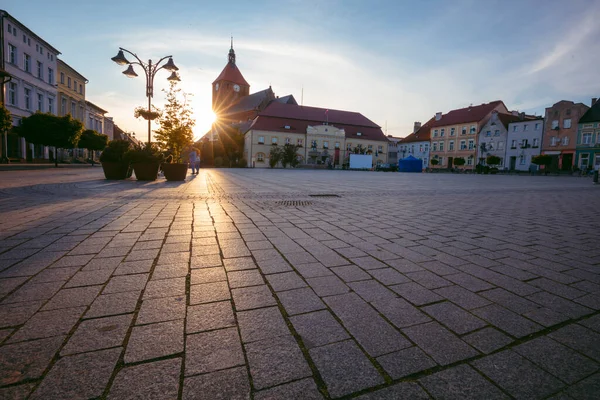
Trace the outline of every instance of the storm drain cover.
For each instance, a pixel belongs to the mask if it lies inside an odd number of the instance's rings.
[[[296,200],[284,200],[282,201],[278,201],[277,200],[276,205],[290,207],[308,206],[312,205],[312,201]]]

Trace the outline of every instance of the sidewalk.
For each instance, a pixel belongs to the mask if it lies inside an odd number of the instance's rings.
[[[0,171],[32,170],[37,169],[55,168],[54,163],[35,164],[33,163],[12,163],[10,164],[0,164]],[[58,164],[58,168],[87,168],[92,167],[90,164]],[[93,167],[101,167],[101,163],[96,163]]]

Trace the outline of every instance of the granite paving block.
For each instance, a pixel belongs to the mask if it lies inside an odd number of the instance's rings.
[[[245,343],[289,334],[289,330],[286,323],[277,307],[269,307],[247,311],[237,312],[237,318],[241,334],[242,340]]]
[[[313,379],[307,378],[301,380],[280,385],[272,388],[259,391],[254,394],[254,400],[276,400],[280,399],[293,400],[317,400],[325,398],[319,391]]]
[[[78,272],[69,280],[65,286],[66,288],[74,287],[87,286],[98,285],[102,285],[107,282],[110,278],[112,274],[116,267],[109,267],[111,268],[88,270],[90,271],[84,270]]]
[[[539,309],[540,305],[520,296],[518,296],[501,288],[496,288],[491,290],[478,293],[482,296],[493,302],[506,308],[516,313],[521,314],[527,313]]]
[[[28,383],[20,385],[3,388],[0,388],[0,398],[4,399],[19,400],[23,400],[27,399],[34,388],[36,386],[35,383]]]
[[[141,292],[126,292],[103,295],[98,296],[91,305],[83,318],[91,318],[105,316],[128,313],[135,311]]]
[[[236,323],[230,301],[224,301],[222,302],[212,303],[189,306],[187,309],[186,333],[193,333],[235,326]]]
[[[428,289],[436,289],[441,287],[450,286],[453,284],[445,279],[429,271],[419,271],[415,272],[406,273],[406,276],[413,281],[417,282],[424,287]]]
[[[122,346],[123,342],[132,322],[133,314],[127,314],[125,315],[94,319],[83,321],[77,328],[61,351],[61,356],[109,348]]]
[[[480,375],[468,365],[460,365],[450,369],[422,378],[420,382],[426,390],[436,398],[463,400],[464,399],[509,399],[509,397],[503,393],[495,386]]]
[[[42,309],[43,311],[90,305],[96,298],[103,286],[90,286],[86,287],[63,289],[56,293],[52,298]]]
[[[597,373],[587,378],[568,388],[566,392],[570,397],[572,399],[591,400],[595,400],[600,392],[600,373]]]
[[[398,400],[423,400],[430,399],[430,397],[417,383],[411,382],[403,382],[394,385],[373,391],[362,395],[356,398],[356,400],[387,400],[391,399]]]
[[[77,307],[48,311],[40,311],[33,315],[9,340],[10,343],[27,340],[67,335],[79,320],[86,307]]]
[[[64,282],[60,281],[54,281],[56,282],[36,283],[38,284],[30,283],[26,283],[2,301],[2,304],[22,302],[29,302],[39,300],[46,300],[50,298],[63,286]]]
[[[286,273],[272,274],[266,276],[267,280],[273,289],[274,291],[278,292],[293,289],[302,288],[307,286],[303,279],[295,272],[284,272]]]
[[[231,271],[236,271],[250,269],[256,269],[257,266],[251,257],[241,257],[237,258],[232,258],[224,260],[224,264],[225,268],[228,272]]]
[[[204,283],[209,283],[223,281],[227,281],[227,276],[223,267],[212,267],[214,268],[209,268],[195,269],[191,271],[191,280],[190,282],[192,285]]]
[[[281,303],[288,314],[292,315],[324,309],[325,306],[319,297],[309,288],[303,288],[280,292],[277,295]]]
[[[0,328],[19,325],[24,323],[36,312],[40,309],[43,304],[43,301],[39,300],[38,301],[14,303],[12,304],[0,304]]]
[[[420,308],[422,310],[457,334],[461,335],[483,327],[488,324],[466,311],[450,302],[443,302]]]
[[[490,327],[488,327],[461,337],[463,340],[481,352],[487,354],[509,345],[513,340],[509,337],[495,329]]]
[[[310,376],[312,373],[297,343],[291,335],[287,335],[253,342],[245,345],[250,371],[253,381],[254,388],[259,390],[268,387]]]
[[[352,340],[348,340],[341,342],[335,343],[311,349],[309,352],[327,387],[329,394],[334,398],[339,397],[382,384],[384,380],[377,370],[369,360]]]
[[[279,258],[262,260],[257,260],[258,266],[263,274],[272,274],[291,271],[293,270],[289,264],[284,259],[279,256]]]
[[[417,283],[413,282],[406,283],[392,286],[390,288],[399,295],[415,305],[419,306],[443,300],[441,296],[422,286]]]
[[[459,286],[449,286],[451,287],[446,287],[435,290],[435,293],[451,301],[461,307],[467,310],[471,310],[491,304],[490,301],[470,291]]]
[[[582,325],[597,332],[600,332],[600,314],[597,314],[587,319],[585,319],[579,322]]]
[[[409,303],[405,300],[400,298],[396,298],[392,299],[386,299],[370,303],[394,325],[399,328],[401,328],[419,324],[430,321],[431,318]]]
[[[494,304],[471,311],[476,315],[502,331],[519,338],[532,334],[543,329],[542,326],[519,315],[497,305]]]
[[[136,325],[139,325],[185,318],[186,314],[186,300],[185,296],[176,296],[174,297],[168,297],[143,300],[141,307],[136,320]]]
[[[233,327],[213,331],[187,335],[186,342],[186,361],[185,372],[186,376],[209,372],[244,365],[245,361],[241,343],[238,333],[237,328]]]
[[[177,320],[140,326],[135,326],[132,330],[131,335],[128,342],[124,359],[125,363],[130,363],[162,357],[183,352],[184,348],[184,320]]]
[[[330,270],[340,277],[344,282],[351,282],[363,280],[368,280],[372,277],[362,269],[355,265],[344,265],[346,266],[334,267],[330,269]]]
[[[44,270],[31,279],[30,283],[41,283],[59,281],[66,281],[70,279],[81,267],[66,267],[64,268],[48,268]],[[0,283],[0,294],[9,292],[3,290],[3,282],[7,280],[1,278]],[[25,281],[25,278],[13,278],[13,280],[21,281],[21,283]]]
[[[548,336],[553,339],[599,362],[600,362],[600,346],[598,345],[600,342],[600,334],[577,324],[572,324],[551,333]]]
[[[190,305],[206,303],[227,300],[231,298],[231,296],[227,282],[212,282],[214,283],[199,284],[190,286]]]
[[[561,323],[569,320],[569,317],[563,314],[554,311],[545,307],[541,307],[532,311],[527,312],[522,315],[546,327],[550,327]]]
[[[385,268],[381,269],[370,270],[368,272],[371,276],[385,285],[393,285],[397,284],[410,282],[410,280],[404,275],[392,268]]]
[[[436,322],[430,322],[423,324],[414,326],[403,329],[403,332],[415,343],[438,363],[442,365],[446,365],[480,355],[477,351],[471,347],[449,331]]]
[[[327,309],[306,314],[299,315],[289,318],[295,329],[301,337],[304,344],[308,349],[339,341],[350,338],[348,334]]]
[[[594,310],[600,310],[600,294],[588,294],[573,300],[576,302]]]
[[[362,298],[366,301],[370,302],[377,301],[388,301],[397,298],[397,295],[388,289],[383,285],[376,281],[371,279],[372,280],[365,280],[357,282],[351,282],[347,285]]]
[[[124,292],[133,291],[138,291],[144,289],[146,285],[148,278],[148,274],[137,274],[133,275],[113,276],[108,283],[104,289],[102,293],[104,294]]]
[[[495,287],[488,282],[484,281],[466,273],[458,272],[459,273],[449,275],[445,275],[444,278],[456,284],[461,286],[469,291],[476,292],[490,289]]]
[[[125,368],[119,371],[111,387],[108,397],[111,400],[125,399],[138,400],[151,400],[174,399],[178,397],[182,358],[176,358],[143,364]]]
[[[263,285],[264,281],[258,269],[254,269],[250,270],[232,271],[227,274],[227,278],[229,282],[229,285],[232,289],[237,288],[252,286]]]
[[[515,398],[520,399],[543,398],[563,388],[564,384],[554,377],[536,366],[525,358],[510,350],[506,350],[499,353],[487,356],[472,363],[474,367],[480,371]]]
[[[122,350],[121,348],[111,349],[65,357],[61,358],[53,367],[30,398],[33,399],[52,399],[56,398],[83,399],[98,397],[104,392]]]
[[[382,356],[378,357],[377,360],[387,373],[394,379],[399,379],[412,374],[437,366],[437,363],[430,358],[421,350],[418,347],[414,346],[403,350]]]
[[[575,302],[574,302],[546,292],[539,292],[527,297],[532,301],[548,308],[554,311],[567,316],[573,319],[581,317],[592,313],[594,311]]]
[[[186,294],[186,278],[181,277],[179,278],[168,279],[160,280],[152,280],[148,282],[144,290],[143,299],[166,297],[184,295]]]
[[[368,256],[364,257],[360,257],[354,258],[351,259],[352,262],[360,267],[365,270],[370,270],[383,268],[387,267],[387,265],[380,261],[372,257]]]
[[[184,277],[188,275],[189,269],[188,264],[177,263],[179,264],[157,265],[152,274],[152,280],[169,279],[169,278]]]
[[[300,273],[305,279],[310,278],[333,275],[333,274],[330,270],[319,263],[312,263],[308,264],[304,264],[296,266],[295,267],[298,273]]]
[[[201,268],[219,267],[223,265],[221,258],[219,254],[214,254],[210,255],[198,256],[190,258],[190,265],[192,269]]]
[[[255,286],[242,288],[232,289],[232,294],[236,310],[240,311],[276,305],[276,301],[267,285],[263,285],[259,286]]]
[[[345,293],[350,290],[338,277],[331,275],[333,276],[324,276],[307,279],[307,282],[312,289],[321,297],[335,295]]]
[[[184,400],[194,400],[202,398],[214,400],[250,400],[250,385],[246,367],[238,367],[230,369],[196,376],[188,377],[184,378],[183,397]]]
[[[64,336],[57,336],[57,337],[35,340],[13,344],[6,344],[0,347],[0,385],[5,385],[14,384],[26,380],[41,377],[43,373],[59,349],[62,345],[65,338]]]

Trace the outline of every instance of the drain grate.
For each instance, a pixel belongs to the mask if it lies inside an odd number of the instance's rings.
[[[278,201],[274,203],[279,206],[294,207],[308,206],[312,205],[312,201],[294,200],[285,200],[281,201]]]
[[[308,196],[311,197],[342,197],[336,194],[312,194]]]

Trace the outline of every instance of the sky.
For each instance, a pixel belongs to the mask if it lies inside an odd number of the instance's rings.
[[[146,60],[172,55],[181,77],[180,87],[191,96],[196,122],[195,135],[198,139],[211,128],[211,84],[225,66],[232,34],[239,69],[250,84],[251,93],[271,87],[278,96],[292,95],[303,105],[359,112],[380,125],[387,134],[402,138],[412,132],[414,121],[426,122],[436,113],[502,99],[508,108],[542,116],[545,108],[560,100],[570,100],[590,105],[591,98],[600,96],[600,0],[412,0],[272,0],[237,1],[178,0],[172,1],[105,0],[101,2],[75,1],[3,0],[0,6],[61,52],[61,58],[88,79],[86,94],[88,100],[107,110],[121,128],[143,139],[147,131],[145,120],[134,119],[133,108],[147,104],[143,74],[138,68],[139,78],[130,79],[122,75],[123,68],[110,60],[122,46]],[[164,106],[168,73],[163,70],[156,73],[153,105]]]

